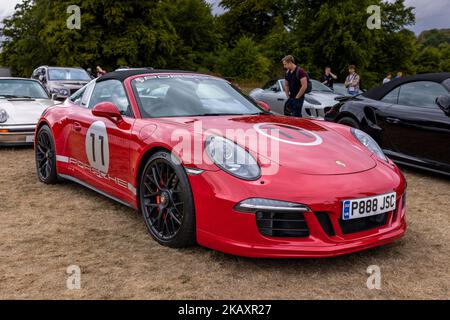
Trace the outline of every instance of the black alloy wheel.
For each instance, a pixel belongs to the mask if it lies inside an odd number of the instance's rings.
[[[55,146],[51,130],[48,126],[43,126],[39,131],[37,135],[35,147],[35,151],[36,167],[38,177],[41,182],[48,184],[53,184],[57,182],[56,161],[56,157]]]
[[[172,247],[185,247],[195,243],[195,216],[190,184],[184,169],[181,165],[174,162],[169,152],[158,152],[149,159],[142,173],[139,192],[140,204],[140,208],[149,231],[153,238],[161,244]]]

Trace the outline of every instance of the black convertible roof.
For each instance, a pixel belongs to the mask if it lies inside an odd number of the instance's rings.
[[[98,82],[109,80],[118,80],[123,82],[126,79],[132,76],[144,74],[167,73],[197,73],[195,72],[190,71],[172,70],[156,69],[148,68],[131,68],[129,69],[123,69],[118,71],[114,71],[106,74],[98,78],[97,81]]]
[[[435,73],[421,74],[410,76],[404,77],[399,79],[395,79],[381,86],[372,89],[362,94],[363,96],[371,99],[378,100],[382,99],[385,95],[393,89],[397,87],[406,83],[418,81],[430,81],[434,82],[441,83],[450,77],[450,72],[446,72],[442,73]]]

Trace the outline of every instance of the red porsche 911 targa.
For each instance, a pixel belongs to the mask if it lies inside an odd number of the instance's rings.
[[[39,180],[50,185],[61,179],[74,181],[101,194],[140,211],[152,237],[161,244],[173,247],[183,247],[197,243],[206,247],[240,256],[281,258],[294,257],[329,257],[353,252],[389,243],[405,234],[406,180],[396,165],[385,156],[375,141],[364,132],[334,123],[294,118],[272,114],[264,103],[257,103],[220,78],[190,72],[143,69],[129,69],[110,73],[92,81],[61,104],[46,108],[37,126],[35,136],[36,169]]]

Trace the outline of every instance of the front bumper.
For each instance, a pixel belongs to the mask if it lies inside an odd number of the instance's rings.
[[[29,145],[33,145],[34,141],[34,137],[35,125],[19,125],[17,126],[0,126],[0,146],[10,146]]]
[[[406,185],[404,177],[396,167],[389,169],[379,165],[374,169],[357,174],[326,176],[298,175],[294,180],[291,172],[281,168],[278,174],[270,177],[264,176],[259,180],[251,182],[241,181],[221,171],[213,172],[206,171],[199,175],[189,177],[193,191],[196,210],[197,240],[199,244],[212,249],[239,256],[269,258],[286,258],[331,257],[350,253],[386,244],[403,236],[406,230],[405,209],[402,203]],[[308,236],[299,237],[279,237],[263,235],[258,226],[256,215],[251,213],[236,212],[235,205],[243,200],[254,197],[302,203],[310,209],[302,214],[309,230]],[[341,223],[342,200],[381,194],[393,191],[397,193],[397,211],[386,214],[386,221],[381,225],[360,231],[344,232]],[[332,226],[333,234],[328,233],[318,217],[318,213],[327,215]]]

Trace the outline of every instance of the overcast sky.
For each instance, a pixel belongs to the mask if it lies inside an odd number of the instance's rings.
[[[415,7],[416,21],[416,25],[410,28],[417,34],[424,30],[436,28],[450,28],[450,0],[406,0],[405,2],[407,6]],[[14,7],[20,0],[0,0],[0,17],[4,17],[13,13]],[[209,2],[214,4],[214,12],[217,14],[223,11],[216,5],[221,1],[217,0],[206,0]],[[387,0],[390,1],[394,0]]]

